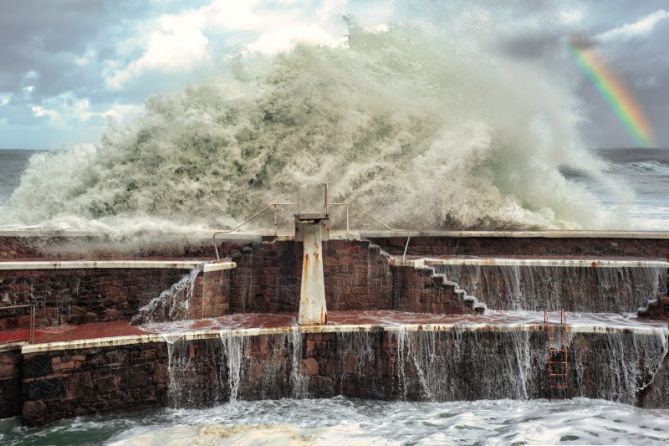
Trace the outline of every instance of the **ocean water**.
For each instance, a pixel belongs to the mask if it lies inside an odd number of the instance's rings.
[[[18,187],[20,180],[22,174],[28,166],[29,158],[39,151],[12,149],[0,149],[0,208],[8,200],[12,192]]]
[[[607,229],[644,230],[669,230],[669,163],[669,149],[654,149],[629,148],[600,150],[596,153],[605,163],[605,171],[607,182],[594,178],[586,172],[571,168],[562,170],[562,174],[568,182],[584,187],[593,195],[594,205],[600,205],[604,213],[609,213],[612,223]],[[30,157],[43,152],[20,150],[0,150],[0,210],[20,183],[22,174],[28,166]],[[615,183],[619,188],[615,193],[610,190],[610,183]],[[586,229],[601,229],[603,228],[585,226]]]
[[[191,410],[167,409],[117,417],[89,417],[61,422],[41,429],[23,428],[14,420],[0,421],[0,443],[7,446],[30,445],[110,445],[117,446],[268,445],[284,446],[301,445],[487,445],[576,445],[591,444],[652,446],[669,444],[669,410],[647,410],[600,400],[579,399],[551,401],[543,400],[520,401],[510,400],[433,403],[365,401],[338,397],[324,400],[283,400],[233,403],[207,409]]]

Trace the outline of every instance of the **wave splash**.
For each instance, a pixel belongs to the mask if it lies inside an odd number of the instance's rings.
[[[354,201],[394,225],[416,228],[561,228],[600,227],[607,223],[594,198],[584,187],[565,179],[558,168],[573,165],[596,178],[604,178],[604,164],[583,149],[575,129],[578,117],[570,93],[553,74],[527,63],[515,62],[482,47],[474,53],[456,37],[445,38],[406,28],[394,28],[385,32],[368,32],[353,28],[345,45],[334,47],[301,45],[272,59],[241,56],[230,64],[228,74],[190,86],[178,94],[149,98],[144,115],[126,128],[110,128],[99,144],[35,155],[0,219],[0,224],[46,224],[82,228],[198,225],[202,227],[230,226],[271,200],[295,198],[296,185],[329,182],[333,201]]]

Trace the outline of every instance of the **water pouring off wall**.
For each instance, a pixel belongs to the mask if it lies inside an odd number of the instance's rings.
[[[549,52],[556,35],[590,21],[578,11],[554,11],[555,28],[541,26],[540,38],[527,47],[524,41],[538,29],[532,6],[512,13],[532,24],[517,31],[514,20],[502,20],[477,5],[445,9],[431,1],[428,16],[454,15],[451,23],[407,20],[396,26],[375,6],[365,4],[384,24],[358,25],[348,15],[335,40],[319,45],[332,9],[363,7],[360,2],[318,2],[308,5],[320,18],[301,27],[295,2],[194,5],[178,20],[179,1],[161,5],[160,18],[141,30],[151,41],[129,40],[118,48],[106,41],[102,52],[91,39],[77,67],[104,66],[104,87],[85,89],[89,99],[78,98],[79,88],[50,99],[45,64],[18,76],[16,92],[0,92],[0,112],[14,113],[23,103],[36,122],[70,130],[74,121],[60,120],[67,105],[86,126],[126,106],[117,101],[107,114],[94,104],[105,86],[121,97],[131,90],[134,102],[143,76],[160,85],[165,53],[170,71],[181,78],[191,70],[219,74],[147,100],[144,112],[128,125],[111,125],[99,143],[34,154],[10,191],[4,183],[4,155],[0,152],[0,377],[0,417],[17,417],[0,423],[0,444],[58,443],[61,427],[91,443],[267,444],[402,444],[669,443],[669,233],[598,231],[631,228],[630,209],[644,199],[633,195],[652,182],[653,199],[640,213],[644,227],[666,227],[666,157],[636,154],[621,167],[640,189],[620,182],[616,168],[582,142],[583,115],[573,79],[536,60],[562,60]],[[242,27],[250,35],[256,18],[268,34],[232,58],[214,39],[236,37],[225,27]],[[628,31],[650,33],[664,17],[659,15],[598,35],[597,44],[640,41]],[[293,33],[316,36],[315,43],[298,42],[274,55],[256,54],[255,48],[293,38]],[[653,142],[650,114],[634,121],[643,143]],[[634,116],[645,116],[633,101],[624,101]],[[645,75],[634,89],[656,88]],[[574,53],[594,53],[586,40]],[[113,433],[87,436],[101,428]]]

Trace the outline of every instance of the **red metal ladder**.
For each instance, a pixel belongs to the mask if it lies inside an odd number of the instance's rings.
[[[569,386],[568,377],[568,347],[569,343],[565,312],[562,308],[560,311],[560,323],[554,323],[550,322],[548,311],[544,311],[544,325],[547,336],[547,351],[548,355],[547,364],[547,382],[549,398],[566,398]]]

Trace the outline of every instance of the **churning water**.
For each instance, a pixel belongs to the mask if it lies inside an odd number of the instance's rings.
[[[0,442],[6,446],[31,445],[113,445],[117,446],[236,445],[475,445],[590,444],[666,445],[669,441],[669,410],[647,410],[600,400],[578,399],[558,401],[537,400],[525,401],[508,400],[435,403],[389,402],[354,400],[338,397],[324,400],[283,400],[251,402],[238,402],[206,409],[188,410],[167,409],[133,416],[84,418],[55,424],[40,430],[21,427],[13,420],[0,421]]]
[[[294,199],[297,185],[330,181],[333,201],[352,201],[372,210],[386,221],[415,228],[556,228],[605,227],[619,222],[620,214],[609,216],[589,187],[563,176],[563,169],[579,170],[617,201],[628,201],[632,194],[607,177],[605,161],[584,149],[576,127],[580,116],[565,79],[539,66],[514,61],[490,46],[473,42],[476,36],[438,36],[414,29],[396,28],[378,34],[353,28],[345,44],[335,47],[301,45],[270,60],[243,56],[230,65],[229,74],[190,86],[181,93],[148,99],[144,115],[127,128],[111,128],[97,146],[76,146],[34,157],[0,217],[3,224],[35,224],[47,222],[65,227],[105,227],[161,221],[168,225],[230,225],[273,199]]]
[[[112,128],[97,146],[80,146],[39,154],[0,151],[0,225],[100,229],[153,226],[168,229],[231,225],[272,199],[294,199],[295,185],[329,181],[334,201],[354,201],[391,223],[419,228],[585,228],[669,229],[666,191],[669,187],[669,151],[628,149],[595,154],[583,149],[576,128],[578,114],[564,82],[539,67],[516,63],[481,47],[475,55],[462,48],[457,35],[448,42],[411,30],[396,29],[379,34],[352,30],[347,45],[333,48],[302,45],[271,60],[237,60],[228,75],[191,86],[179,94],[149,99],[144,116],[128,128]],[[382,402],[345,399],[241,401],[244,339],[221,335],[227,369],[235,370],[221,386],[233,402],[207,409],[169,409],[133,415],[68,420],[40,429],[21,428],[16,420],[0,420],[0,443],[10,445],[43,445],[350,444],[667,444],[669,440],[669,410],[644,410],[618,403],[580,398],[566,401],[514,400],[451,402]],[[433,336],[398,336],[398,359],[411,367],[427,399],[451,390],[429,367],[435,349]],[[634,372],[613,379],[600,373],[598,394],[610,396],[608,385],[626,391],[617,399],[629,402],[633,393],[636,380],[633,357],[643,344],[610,335],[601,349],[619,362],[608,373]],[[503,365],[519,373],[510,391],[520,398],[531,397],[529,338],[519,332]],[[192,366],[177,335],[167,335],[170,382],[178,382]],[[291,347],[289,382],[296,398],[305,392],[295,348],[299,333],[286,334],[285,348]],[[187,312],[188,308],[172,304],[170,296],[192,293],[192,280],[185,278],[174,292],[155,302],[151,310]],[[177,405],[209,389],[171,387],[169,397]],[[347,347],[363,360],[375,354],[360,336]],[[644,337],[657,350],[666,351],[666,338]],[[404,366],[398,379],[403,384],[408,378]]]
[[[597,180],[579,172],[567,170],[562,173],[568,182],[580,184],[594,196],[593,200],[599,202],[604,215],[620,216],[616,223],[608,226],[615,229],[650,230],[669,230],[669,207],[665,193],[669,188],[669,149],[638,149],[601,150],[598,154],[607,164],[607,176],[625,187],[628,193],[624,197],[614,194]],[[18,150],[0,150],[0,210],[7,211],[9,198],[22,181],[28,181],[29,174],[22,180],[21,176],[29,165],[42,164],[44,168],[58,162],[58,155],[41,152]],[[70,217],[66,218],[61,216],[61,220],[55,219],[45,226],[53,225],[62,228],[76,227],[110,229],[101,221],[92,222]],[[147,226],[179,230],[179,228],[146,216],[144,220],[135,221],[132,226],[140,229]],[[39,219],[18,220],[10,218],[0,212],[0,225],[14,225],[26,223],[36,223]],[[584,228],[593,228],[585,223]],[[38,156],[30,161],[33,155]],[[248,210],[253,206],[249,204]]]

